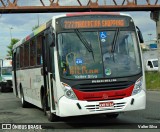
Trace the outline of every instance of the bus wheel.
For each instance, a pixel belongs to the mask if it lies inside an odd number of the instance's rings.
[[[47,116],[49,121],[52,122],[58,121],[59,117],[58,116],[54,114],[49,111],[47,111]]]
[[[5,87],[2,82],[0,85],[0,90],[1,92],[5,92]]]
[[[117,113],[115,114],[106,114],[107,119],[108,118],[112,118],[113,119],[117,118],[119,114]]]
[[[45,100],[45,96],[43,96],[42,101],[42,108],[44,112],[44,115],[46,115],[46,105]]]
[[[23,108],[27,108],[28,106],[28,102],[25,101],[23,91],[21,88],[21,103]]]
[[[0,92],[3,92],[3,88],[4,87],[0,86]]]

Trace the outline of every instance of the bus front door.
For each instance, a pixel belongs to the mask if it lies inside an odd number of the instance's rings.
[[[47,58],[48,62],[47,61],[48,76],[48,84],[50,92],[50,102],[51,100],[50,104],[53,106],[51,106],[51,110],[52,112],[55,111],[55,79],[54,64],[54,47],[50,46],[48,42]],[[50,39],[49,35],[48,38],[49,39]]]
[[[50,29],[49,29],[45,32],[44,37],[45,35],[44,45],[42,47],[44,55],[43,56],[45,59],[44,64],[45,62],[44,67],[46,72],[47,72],[46,76],[45,81],[47,89],[46,91],[49,91],[49,95],[48,95],[47,99],[46,103],[47,101],[49,108],[50,106],[50,111],[54,112],[55,110],[55,102],[54,98],[55,99],[54,95],[55,93],[54,89],[55,87],[54,88],[55,81],[54,72],[53,68],[54,70],[54,48],[55,47],[51,46],[52,32],[54,32]],[[47,68],[47,71],[46,70]]]

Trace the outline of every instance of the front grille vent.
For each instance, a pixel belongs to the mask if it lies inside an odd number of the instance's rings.
[[[109,82],[105,83],[95,83],[81,84],[73,86],[73,88],[74,88],[80,91],[85,92],[90,92],[103,91],[114,90],[118,90],[127,88],[132,85],[133,85],[133,82],[125,81],[121,82],[114,82],[110,83],[112,82],[108,83]]]

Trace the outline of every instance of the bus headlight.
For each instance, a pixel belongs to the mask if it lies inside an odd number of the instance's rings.
[[[139,78],[136,82],[133,90],[132,95],[134,95],[138,93],[142,90],[142,80],[143,82],[142,78],[143,77]]]
[[[65,83],[61,83],[63,88],[65,97],[68,97],[66,98],[77,100],[77,98],[71,87],[67,84]]]

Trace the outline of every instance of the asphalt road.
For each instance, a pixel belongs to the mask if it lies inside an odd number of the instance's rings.
[[[56,122],[50,123],[47,118],[44,114],[43,111],[36,107],[26,108],[22,108],[21,105],[20,99],[16,98],[13,94],[14,93],[0,93],[0,123],[49,123],[45,126],[52,126],[52,128],[59,128],[68,129],[72,128],[79,129],[103,129],[110,128],[108,129],[119,128],[136,128],[140,125],[146,125],[146,123],[148,123],[147,125],[157,125],[154,123],[158,123],[159,128],[160,126],[160,91],[148,91],[147,94],[147,106],[145,110],[139,111],[135,111],[124,113],[123,113],[116,119],[109,119],[107,118],[103,115],[96,115],[76,117],[62,118],[60,121]]]

